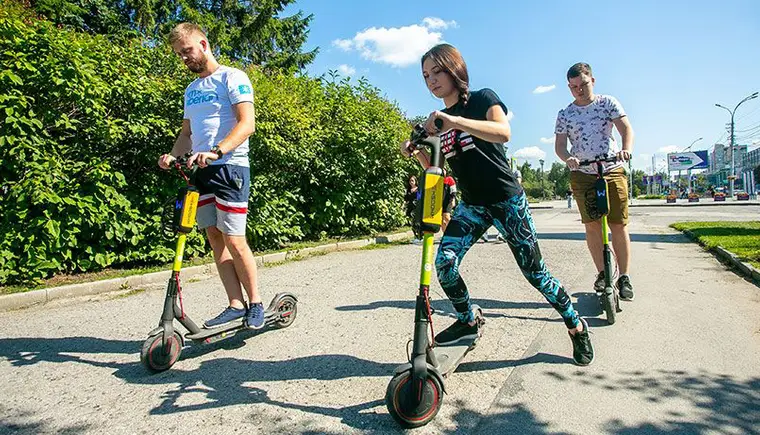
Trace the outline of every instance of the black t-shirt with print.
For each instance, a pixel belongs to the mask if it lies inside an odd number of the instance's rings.
[[[462,201],[474,205],[491,205],[505,200],[520,193],[522,189],[510,169],[502,144],[487,141],[458,130],[451,130],[441,134],[441,152],[446,157],[457,181],[458,188],[462,193]],[[442,111],[447,114],[477,120],[487,120],[487,111],[494,105],[501,105],[506,115],[509,111],[493,90],[486,88],[470,93],[466,106],[462,101]]]

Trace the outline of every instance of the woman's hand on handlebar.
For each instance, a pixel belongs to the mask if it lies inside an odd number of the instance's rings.
[[[439,111],[433,111],[429,116],[424,125],[425,130],[431,135],[437,134],[441,132],[447,131],[455,127],[454,117],[443,112]],[[436,120],[440,120],[437,124]]]
[[[580,167],[580,161],[578,158],[570,156],[565,162],[570,170],[578,170]]]
[[[411,149],[411,142],[407,140],[400,144],[400,151],[402,155],[408,158],[412,156]]]

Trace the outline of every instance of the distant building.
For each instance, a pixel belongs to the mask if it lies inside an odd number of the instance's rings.
[[[709,183],[716,186],[725,186],[728,182],[728,177],[731,173],[731,158],[729,146],[722,144],[715,144],[714,148],[709,155],[709,169],[706,175]],[[737,154],[734,162],[736,175],[741,174],[744,160],[748,154],[748,145],[736,145],[735,149]]]
[[[760,166],[760,147],[755,149],[744,153],[741,158],[741,164],[740,162],[741,171],[736,172],[743,172],[749,170],[753,170],[755,167]]]

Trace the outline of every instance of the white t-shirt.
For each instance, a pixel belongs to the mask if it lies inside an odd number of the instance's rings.
[[[238,69],[220,65],[210,76],[195,79],[186,89],[184,98],[184,119],[190,120],[192,146],[193,152],[207,152],[225,138],[237,123],[233,105],[243,102],[253,102],[253,90],[250,80],[244,72]],[[213,162],[212,165],[229,164],[248,167],[249,163],[248,157],[249,143],[247,138],[243,143],[219,160]]]
[[[606,95],[596,95],[594,100],[589,105],[581,106],[572,103],[558,113],[555,128],[555,134],[566,134],[571,144],[570,154],[580,160],[588,160],[600,157],[606,157],[614,155],[619,151],[617,143],[612,132],[613,120],[627,115],[622,106],[614,97]],[[605,163],[605,172],[623,165],[622,161],[614,163]],[[585,173],[596,174],[596,169],[592,166],[586,166],[579,169]]]

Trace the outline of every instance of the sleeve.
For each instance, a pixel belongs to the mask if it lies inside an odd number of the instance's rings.
[[[188,114],[187,111],[188,105],[187,107],[188,96],[187,89],[186,89],[184,94],[183,95],[183,119],[190,119]]]
[[[615,98],[611,96],[607,96],[608,113],[611,119],[617,119],[626,116],[626,114],[620,102]]]
[[[566,134],[567,132],[567,121],[565,117],[564,110],[560,110],[558,113],[555,125],[555,134]]]
[[[227,80],[227,84],[228,92],[231,104],[237,104],[243,102],[253,102],[253,91],[251,83],[247,75],[242,71],[237,69],[233,69],[228,73]]]
[[[505,115],[509,115],[509,111],[507,107],[500,99],[496,93],[492,90],[488,88],[485,88],[473,94],[473,98],[477,101],[474,103],[478,104],[482,111],[484,120],[487,119],[486,116],[488,111],[492,106],[499,105],[504,111]]]

